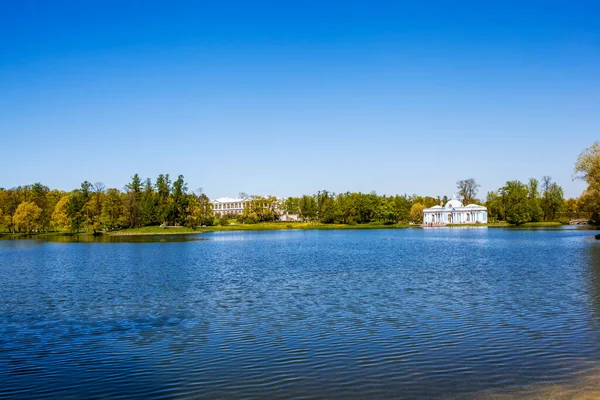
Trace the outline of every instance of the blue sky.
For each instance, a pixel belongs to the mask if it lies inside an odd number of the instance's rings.
[[[160,173],[183,174],[191,189],[202,187],[210,197],[234,196],[239,192],[291,196],[320,190],[435,195],[453,194],[457,180],[473,177],[481,184],[481,196],[510,180],[549,175],[563,187],[567,196],[579,196],[585,184],[572,181],[573,166],[578,154],[600,137],[600,2],[459,2],[348,2],[153,2],[5,1],[0,19],[0,133],[2,148],[1,188],[37,182],[65,190],[76,188],[85,180],[122,188],[134,173],[154,179]]]

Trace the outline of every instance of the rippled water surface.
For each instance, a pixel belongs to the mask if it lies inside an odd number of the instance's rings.
[[[591,239],[594,232],[575,230],[441,229],[399,230],[232,232],[201,235],[206,240],[135,243],[64,243],[33,241],[0,241],[0,397],[115,398],[430,398],[453,399],[530,397],[534,398],[600,396],[600,243]]]

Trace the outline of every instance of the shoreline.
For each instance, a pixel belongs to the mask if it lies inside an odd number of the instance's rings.
[[[109,232],[101,232],[98,236],[162,236],[185,235],[194,235],[213,232],[242,231],[274,231],[297,230],[357,230],[380,229],[406,229],[411,228],[424,229],[429,227],[402,223],[385,225],[380,223],[376,224],[324,224],[312,222],[267,222],[254,224],[236,224],[224,226],[210,226],[193,229],[188,227],[170,227],[150,226],[139,228],[117,230]],[[451,224],[435,228],[555,228],[565,225],[558,222],[539,222],[537,223],[528,223],[518,226],[513,224],[503,223],[477,224]],[[69,237],[91,237],[95,235],[87,233],[46,232],[38,234],[8,233],[0,233],[0,240],[38,239],[38,238],[62,236]],[[585,226],[590,230],[594,227]]]

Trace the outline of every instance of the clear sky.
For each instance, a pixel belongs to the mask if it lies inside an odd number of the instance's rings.
[[[451,195],[458,179],[473,178],[482,185],[480,196],[509,180],[550,175],[565,189],[566,196],[578,196],[585,184],[572,181],[573,166],[579,153],[600,137],[600,3],[595,1],[438,1],[303,1],[299,2],[221,1],[192,2],[26,1],[4,1],[0,15],[0,188],[40,182],[54,188],[72,190],[85,180],[122,188],[134,173],[154,179],[160,173],[183,174],[191,190],[201,186],[210,197],[235,196],[239,192],[285,196],[313,193],[320,189],[396,194]]]

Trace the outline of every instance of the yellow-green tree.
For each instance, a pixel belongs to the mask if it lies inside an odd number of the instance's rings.
[[[43,210],[34,203],[33,201],[21,203],[17,208],[13,217],[13,221],[18,231],[23,231],[27,233],[31,233],[35,230],[40,230],[40,217]]]
[[[70,231],[70,223],[68,215],[69,196],[64,194],[59,200],[54,208],[52,216],[52,221],[55,228],[61,231]]]
[[[596,141],[593,145],[583,151],[579,156],[575,165],[575,176],[579,179],[584,180],[588,185],[581,197],[582,203],[592,215],[592,219],[597,222],[600,222],[600,142]]]
[[[423,220],[423,210],[426,208],[424,204],[419,203],[415,203],[411,206],[410,213],[410,218],[411,222],[416,223],[421,223]]]

